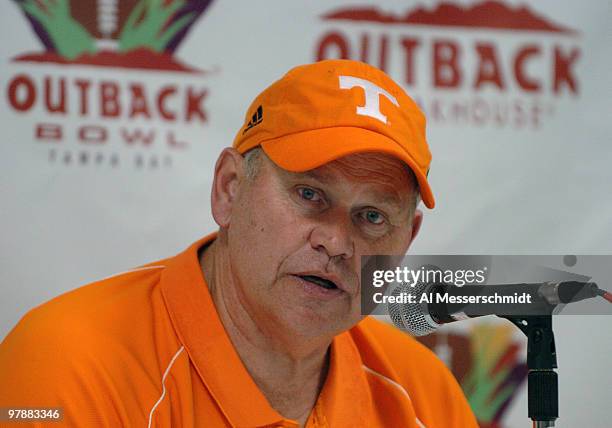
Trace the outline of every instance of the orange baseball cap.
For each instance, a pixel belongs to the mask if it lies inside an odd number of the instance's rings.
[[[435,202],[427,177],[432,157],[425,136],[425,117],[415,102],[384,72],[363,62],[348,60],[327,60],[295,67],[257,96],[248,109],[244,124],[235,137],[233,146],[240,154],[260,145],[271,161],[287,171],[300,172],[310,170],[349,154],[365,152],[380,152],[389,154],[405,162],[415,174],[423,201],[428,208],[434,208]]]

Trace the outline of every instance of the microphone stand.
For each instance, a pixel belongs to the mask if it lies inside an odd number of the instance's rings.
[[[527,337],[528,341],[527,352],[528,378],[528,415],[533,422],[532,428],[547,428],[555,426],[555,421],[558,417],[558,381],[557,374],[554,369],[558,368],[557,363],[554,335],[552,327],[552,313],[545,315],[515,316],[500,316],[507,319],[517,326]]]

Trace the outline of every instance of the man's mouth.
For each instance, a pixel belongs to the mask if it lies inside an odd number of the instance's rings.
[[[337,285],[332,281],[317,276],[309,275],[296,275],[306,281],[316,284],[316,285],[329,290],[338,289]]]

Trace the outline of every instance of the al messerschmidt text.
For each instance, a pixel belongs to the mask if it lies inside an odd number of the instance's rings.
[[[515,293],[512,295],[504,295],[496,293],[489,295],[482,295],[458,296],[447,293],[423,293],[418,300],[418,303],[436,303],[459,304],[532,304],[531,295],[525,292],[523,293]],[[417,295],[406,292],[402,292],[398,295],[385,295],[382,293],[374,293],[373,300],[376,304],[385,303],[417,303],[417,297]]]

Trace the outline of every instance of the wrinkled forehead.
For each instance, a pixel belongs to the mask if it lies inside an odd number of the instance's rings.
[[[401,182],[412,178],[413,174],[409,167],[402,161],[388,154],[376,152],[367,152],[348,155],[335,160],[315,169],[309,171],[309,173],[318,174],[324,176],[332,176],[336,173],[356,178],[377,178],[390,184],[397,182]]]
[[[361,184],[369,190],[379,192],[389,200],[400,204],[407,198],[412,197],[417,190],[416,180],[410,168],[402,161],[388,154],[375,152],[364,152],[345,156],[313,169],[302,172],[290,172],[275,166],[279,171],[281,175],[288,179],[295,179],[304,178],[311,179],[324,184],[338,185],[344,182],[350,182],[354,188]]]

